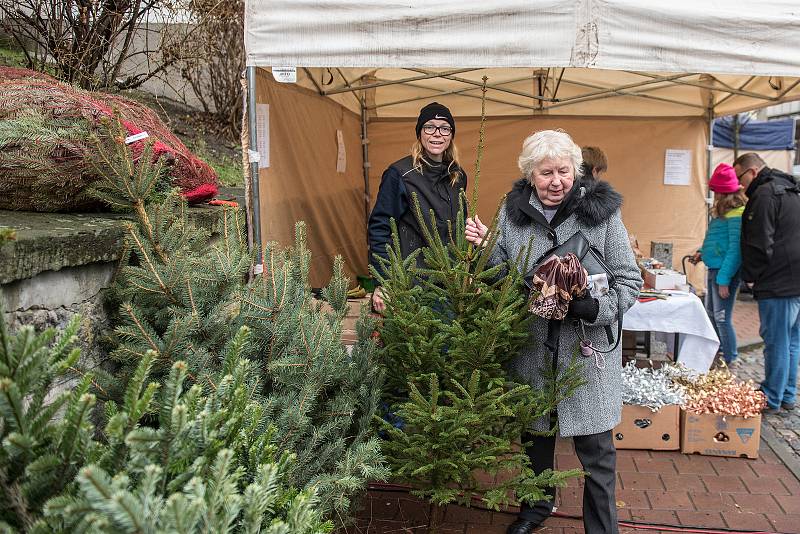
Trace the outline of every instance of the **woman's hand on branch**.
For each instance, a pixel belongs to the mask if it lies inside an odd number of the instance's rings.
[[[382,314],[385,310],[385,303],[383,299],[383,292],[380,286],[377,286],[373,292],[371,298],[371,302],[372,310],[376,313]]]
[[[482,241],[484,245],[488,242],[488,227],[482,223],[476,213],[475,218],[467,218],[466,222],[465,235],[467,241],[478,246]]]

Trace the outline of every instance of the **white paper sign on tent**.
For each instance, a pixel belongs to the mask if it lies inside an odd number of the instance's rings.
[[[689,185],[691,181],[691,172],[692,150],[676,149],[667,149],[665,153],[664,176],[664,185]]]
[[[282,83],[296,83],[297,79],[297,72],[296,67],[276,67],[272,66],[272,73],[275,81]]]
[[[270,167],[269,149],[270,142],[269,135],[269,104],[258,103],[256,106],[256,126],[257,144],[259,156],[258,162],[260,170],[261,169]]]
[[[336,169],[337,173],[344,173],[346,169],[346,155],[343,136],[342,130],[337,130],[336,137],[337,135],[337,144],[338,148],[337,155],[337,160]]]

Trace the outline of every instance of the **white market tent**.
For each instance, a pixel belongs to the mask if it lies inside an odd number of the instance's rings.
[[[698,245],[705,230],[710,120],[715,117],[800,99],[800,5],[794,0],[739,0],[648,2],[637,0],[441,0],[437,2],[377,0],[247,0],[245,23],[250,119],[251,168],[259,179],[253,182],[257,237],[289,243],[295,220],[307,220],[313,257],[312,284],[322,283],[329,273],[332,255],[343,254],[351,273],[366,273],[365,218],[387,164],[406,155],[414,137],[413,125],[420,107],[433,100],[446,104],[455,115],[462,166],[472,175],[480,111],[482,76],[487,76],[487,136],[481,176],[479,212],[488,219],[518,173],[516,160],[523,138],[535,130],[560,127],[568,131],[579,144],[600,146],[609,157],[608,179],[626,197],[623,218],[646,252],[649,240],[674,242],[676,259]],[[691,179],[688,185],[664,185],[664,162],[667,149],[691,150]],[[274,66],[297,66],[297,84],[277,84],[267,70]],[[268,104],[268,122],[255,112]]]

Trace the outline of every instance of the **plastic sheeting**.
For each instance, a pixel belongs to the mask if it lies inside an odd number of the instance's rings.
[[[443,0],[435,3],[351,0],[301,1],[293,0],[248,0],[246,7],[246,46],[248,66],[298,66],[298,83],[359,112],[358,96],[344,92],[355,86],[368,85],[367,108],[371,117],[413,117],[421,99],[448,98],[448,106],[458,116],[478,116],[481,78],[488,75],[487,111],[488,115],[697,116],[722,116],[800,98],[800,13],[794,0],[727,1],[723,4],[684,0],[662,3],[627,0]]]
[[[793,174],[793,164],[795,155],[795,151],[791,150],[740,150],[739,154],[746,152],[754,152],[758,154],[770,168],[774,168],[780,170],[789,174]],[[733,150],[724,148],[715,148],[712,152],[712,160],[711,169],[715,168],[720,163],[726,163],[731,165],[735,159]]]
[[[490,221],[500,201],[519,174],[516,163],[524,138],[537,129],[565,128],[578,144],[600,146],[608,155],[609,167],[606,178],[624,195],[623,218],[630,232],[638,238],[641,249],[648,252],[650,241],[674,242],[675,266],[680,267],[680,258],[700,245],[706,228],[705,171],[706,122],[702,119],[663,119],[549,117],[519,118],[489,118],[486,125],[486,143],[481,173],[478,211],[483,221]],[[278,84],[262,73],[258,78],[258,102],[270,104],[270,167],[260,171],[261,225],[265,241],[275,240],[286,246],[292,244],[295,220],[306,220],[313,260],[311,277],[313,286],[324,285],[330,275],[333,256],[342,253],[350,276],[367,273],[366,217],[359,118],[330,100],[291,85]],[[383,172],[388,165],[408,154],[414,139],[414,120],[377,120],[369,123],[370,178],[370,208],[374,202]],[[663,185],[665,150],[669,149],[692,149],[690,183],[685,186]],[[457,143],[462,164],[473,184],[479,120],[458,118]],[[343,129],[347,161],[346,173],[336,173],[336,129]],[[701,285],[702,272],[689,273],[693,283]]]
[[[641,249],[648,254],[651,241],[672,242],[674,266],[680,270],[680,257],[696,250],[702,242],[707,221],[705,173],[706,122],[700,119],[649,119],[550,117],[530,118],[490,118],[486,124],[486,143],[481,171],[478,214],[488,224],[504,194],[510,190],[512,182],[519,177],[517,161],[524,137],[539,129],[564,128],[578,144],[599,146],[608,156],[609,168],[605,178],[624,195],[622,214],[628,231],[638,239]],[[370,187],[373,204],[383,172],[389,164],[408,154],[414,139],[414,121],[378,121],[370,124]],[[479,121],[456,117],[459,131],[455,140],[460,153],[461,164],[468,174],[470,187],[474,182],[476,149],[478,140]],[[685,186],[665,185],[663,181],[665,153],[667,149],[692,149],[690,184]],[[698,287],[703,287],[701,269],[692,269],[689,273],[690,281]]]
[[[797,77],[800,72],[800,13],[795,0],[729,0],[725,2],[699,2],[695,0],[676,0],[661,3],[632,0],[441,0],[437,2],[377,0],[247,0],[245,18],[245,40],[248,65],[254,66],[429,67],[578,67],[665,72],[698,72]]]
[[[313,287],[322,287],[331,278],[333,258],[340,254],[345,261],[345,271],[354,284],[356,274],[366,273],[367,252],[362,147],[360,139],[360,119],[338,104],[291,85],[275,84],[268,73],[257,77],[257,101],[269,104],[269,167],[259,170],[260,217],[263,242],[276,241],[283,246],[290,246],[294,243],[295,221],[303,221],[307,224],[308,246],[312,254],[310,281]],[[342,131],[346,166],[343,173],[337,172],[338,141],[337,130]]]
[[[795,119],[768,121],[757,121],[744,119],[740,119],[738,144],[740,150],[791,150],[795,148]],[[735,135],[733,117],[723,117],[714,121],[713,130],[713,146],[723,148],[733,148]]]
[[[481,78],[489,77],[485,112],[490,116],[479,211],[487,220],[517,172],[514,164],[523,138],[534,129],[564,127],[579,144],[598,144],[610,156],[609,179],[625,195],[624,220],[646,253],[650,240],[673,242],[675,262],[699,245],[705,230],[706,134],[709,117],[727,115],[800,98],[800,11],[795,0],[731,0],[723,3],[679,0],[661,4],[634,0],[446,0],[437,2],[378,0],[247,0],[244,20],[248,66],[298,66],[298,85],[311,91],[277,89],[263,74],[258,81],[270,87],[268,96],[259,85],[259,100],[267,97],[303,127],[272,132],[276,162],[260,174],[264,236],[288,240],[293,218],[311,220],[312,250],[319,251],[312,280],[323,281],[331,253],[342,250],[357,272],[364,272],[366,261],[362,184],[352,171],[362,163],[360,151],[350,154],[358,139],[358,116],[342,119],[349,133],[347,183],[331,180],[327,167],[320,173],[313,162],[331,163],[308,147],[329,147],[335,102],[358,114],[363,104],[370,119],[369,132],[371,192],[374,196],[381,173],[387,164],[406,155],[414,136],[411,122],[425,103],[436,100],[447,104],[459,122],[458,141],[469,176],[477,139],[477,121],[465,119],[480,115]],[[664,157],[667,149],[691,149],[691,179],[688,186],[663,185]],[[691,280],[701,286],[701,274],[689,273]],[[332,184],[330,194],[319,193]]]

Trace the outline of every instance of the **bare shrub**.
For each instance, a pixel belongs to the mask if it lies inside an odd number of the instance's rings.
[[[237,140],[241,130],[242,100],[240,77],[245,67],[244,34],[244,0],[188,0],[188,8],[195,26],[191,36],[185,41],[175,44],[180,48],[169,53],[182,58],[179,63],[181,77],[187,82],[209,120],[218,133],[232,140]]]
[[[181,23],[187,16],[181,0],[0,0],[0,27],[23,49],[28,68],[50,72],[60,79],[86,89],[115,88],[121,89],[136,88],[182,59],[175,51],[188,50],[175,45],[189,38],[194,28],[190,25]],[[144,59],[146,70],[123,76],[132,59]],[[158,33],[151,25],[170,25],[171,31]]]

